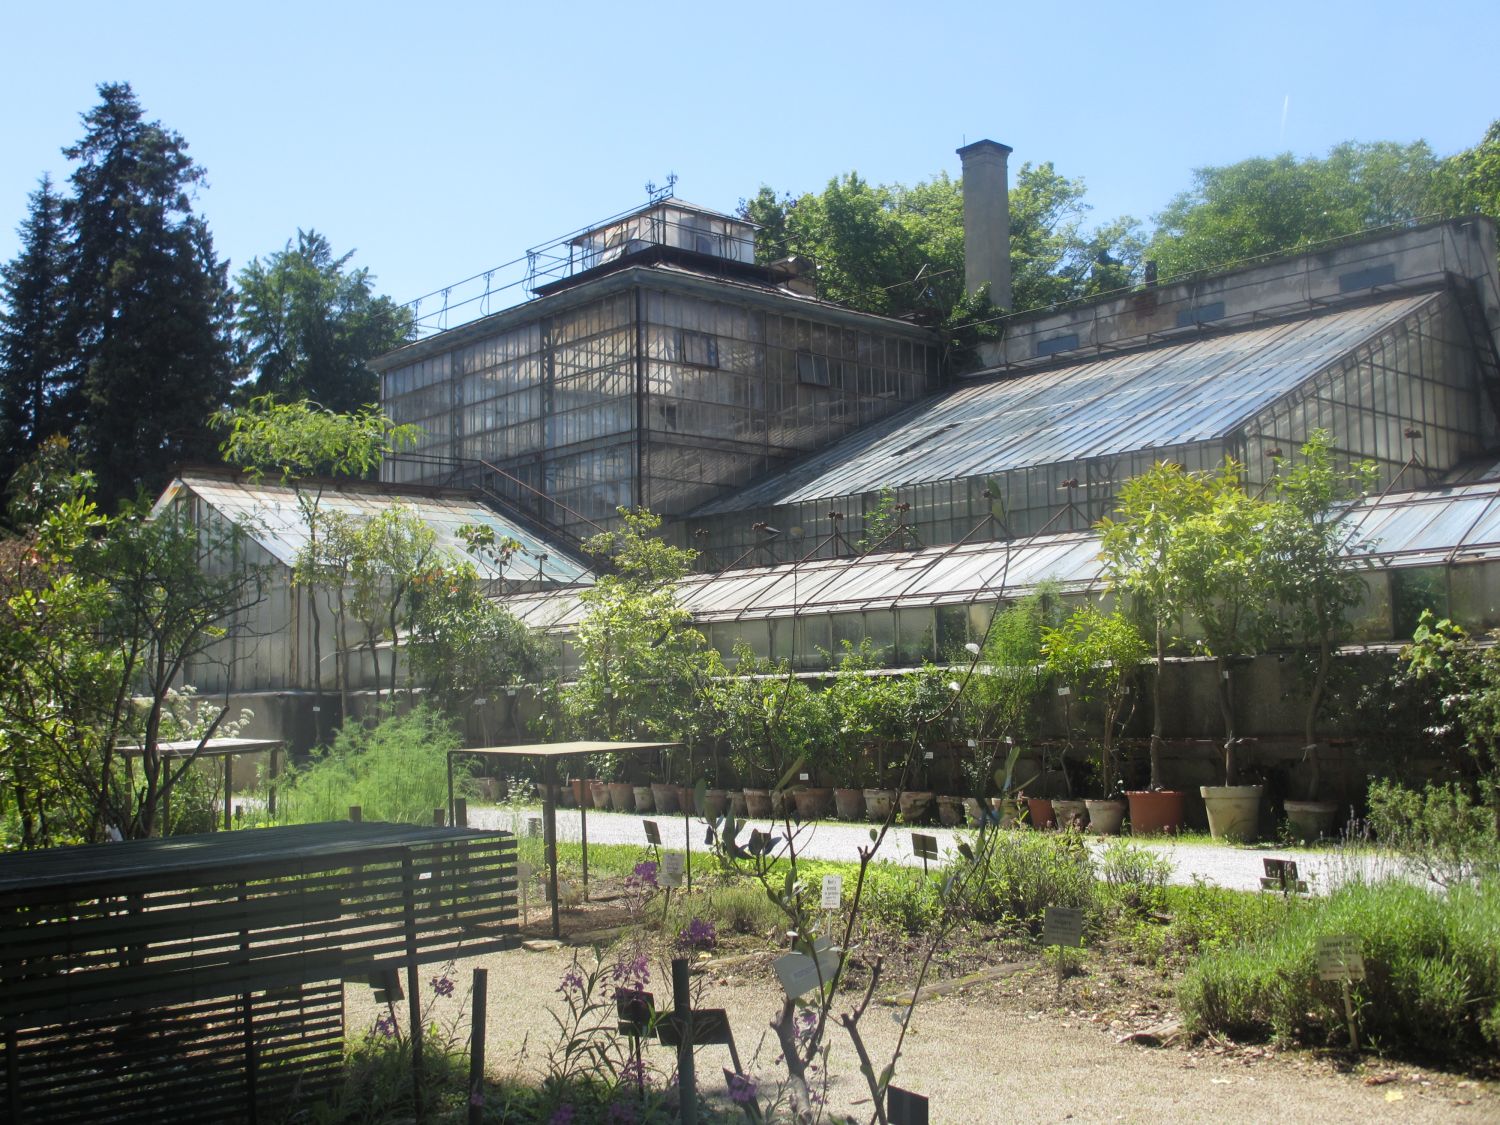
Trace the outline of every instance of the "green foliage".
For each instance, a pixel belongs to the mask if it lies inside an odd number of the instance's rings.
[[[1066,697],[1070,718],[1072,707],[1097,700],[1103,715],[1099,752],[1101,789],[1105,798],[1114,795],[1114,746],[1135,673],[1151,651],[1135,626],[1117,610],[1107,615],[1088,602],[1074,610],[1059,627],[1043,626],[1041,644],[1048,672],[1058,684],[1070,687],[1072,693]]]
[[[421,704],[405,714],[389,713],[372,726],[350,721],[340,728],[330,746],[316,750],[306,764],[291,771],[281,785],[279,813],[282,820],[292,823],[344,820],[351,806],[361,806],[365,820],[431,825],[433,810],[447,806],[447,752],[463,745],[450,720],[433,708]],[[455,763],[457,794],[470,799],[475,795],[462,759]]]
[[[974,304],[965,292],[961,183],[942,174],[914,186],[872,185],[853,172],[831,180],[822,192],[780,197],[767,186],[741,205],[744,216],[763,226],[757,237],[757,259],[764,262],[792,254],[808,255],[818,263],[821,296],[871,312],[897,316],[917,308],[935,309],[959,350],[976,342],[960,332],[988,311],[985,303]],[[1084,182],[1059,175],[1051,163],[1022,164],[1009,191],[1014,308],[1021,311],[1126,285],[1139,257],[1141,246],[1133,219],[1124,218],[1085,230]]]
[[[374,293],[368,269],[346,269],[353,252],[336,257],[327,238],[315,231],[298,231],[295,248],[291,242],[265,260],[253,259],[235,278],[239,289],[235,324],[241,363],[253,370],[252,393],[273,394],[292,399],[310,399],[335,412],[354,411],[379,399],[378,381],[366,362],[409,341],[413,328],[410,310]]]
[[[1461,745],[1467,753],[1452,754],[1449,763],[1470,786],[1486,785],[1489,798],[1500,798],[1495,789],[1500,785],[1500,652],[1475,640],[1460,626],[1446,619],[1435,619],[1430,611],[1423,611],[1410,645],[1403,648],[1398,658],[1402,674],[1437,698],[1441,715],[1452,728],[1432,730],[1440,744]]]
[[[592,537],[584,547],[612,568],[579,596],[585,613],[574,636],[579,664],[576,680],[562,691],[561,712],[566,729],[580,736],[617,740],[694,740],[703,737],[705,685],[719,666],[701,634],[691,626],[691,615],[677,603],[674,583],[689,571],[695,552],[671,546],[659,537],[661,518],[645,510],[620,510],[622,528]]]
[[[808,772],[825,773],[836,743],[827,699],[792,674],[789,662],[758,659],[746,644],[736,644],[734,674],[717,678],[708,689],[713,709],[715,733],[728,742],[734,766],[746,780],[765,786],[776,785],[800,759]]]
[[[1189,472],[1177,463],[1159,462],[1121,487],[1116,516],[1100,520],[1101,556],[1111,588],[1130,597],[1134,610],[1151,623],[1156,659],[1153,693],[1154,722],[1151,752],[1151,788],[1161,788],[1160,751],[1164,717],[1160,699],[1160,685],[1169,631],[1190,616],[1201,635],[1197,645],[1216,660],[1218,699],[1224,727],[1224,769],[1226,784],[1237,783],[1231,658],[1256,650],[1273,622],[1265,565],[1269,503],[1249,496],[1242,487],[1242,466],[1228,458],[1214,472]]]
[[[1479,213],[1500,219],[1500,120],[1495,120],[1489,127],[1480,142],[1443,162],[1437,190],[1442,210],[1451,213]]]
[[[483,694],[505,686],[540,681],[552,663],[552,654],[542,639],[487,595],[474,565],[466,562],[433,568],[415,577],[412,587],[411,608],[406,648],[413,676],[449,714],[457,714]]]
[[[45,175],[29,199],[28,217],[18,230],[22,247],[16,259],[0,266],[0,479],[7,480],[50,439],[63,441],[75,422],[67,396],[58,393],[57,381],[62,378],[68,359],[63,323],[66,295],[66,249],[61,200]]]
[[[397,682],[397,638],[410,624],[410,596],[416,583],[427,579],[437,558],[436,532],[416,513],[400,504],[386,507],[353,530],[347,580],[349,610],[363,627],[364,638],[374,659],[381,641],[390,643],[389,690],[394,695]],[[338,579],[342,601],[343,576]],[[379,681],[377,677],[377,700],[379,696]]]
[[[1494,808],[1475,803],[1459,784],[1427,784],[1419,791],[1388,780],[1372,780],[1368,791],[1369,825],[1379,841],[1412,861],[1428,878],[1445,885],[1483,875],[1500,876],[1500,841]]]
[[[867,874],[861,902],[862,915],[868,924],[910,935],[919,935],[932,931],[941,923],[944,906],[941,894],[941,877],[925,873],[922,869],[888,864],[881,864],[870,868]]]
[[[153,835],[172,788],[185,777],[193,762],[162,759],[158,743],[173,736],[173,698],[189,664],[207,656],[242,620],[243,611],[259,598],[261,573],[250,567],[222,573],[200,565],[204,553],[233,552],[235,535],[198,527],[171,508],[154,519],[132,507],[113,519],[102,515],[83,491],[89,474],[70,472],[64,452],[47,445],[59,458],[28,477],[35,485],[25,490],[27,503],[44,496],[49,504],[36,524],[0,549],[0,790],[14,810],[17,846],[102,841],[111,826],[130,838]],[[126,776],[121,747],[142,746],[134,783]],[[221,706],[201,733],[206,738],[226,716]]]
[[[1098,857],[1099,870],[1104,880],[1107,900],[1116,908],[1129,913],[1142,914],[1164,910],[1167,904],[1167,882],[1173,870],[1171,861],[1153,850],[1137,846],[1120,839],[1113,839]]]
[[[1219,268],[1259,255],[1296,250],[1311,243],[1361,232],[1368,227],[1407,222],[1440,208],[1439,163],[1427,144],[1420,141],[1410,144],[1345,142],[1332,149],[1326,158],[1310,157],[1300,160],[1288,153],[1270,158],[1252,158],[1228,166],[1200,168],[1194,172],[1194,188],[1177,196],[1159,216],[1148,256],[1158,262],[1161,277],[1167,278],[1194,271]]]
[[[183,137],[148,120],[128,84],[100,85],[101,103],[84,116],[85,137],[63,152],[75,164],[62,214],[67,228],[65,346],[71,362],[51,390],[77,405],[76,443],[100,484],[100,501],[106,509],[141,488],[159,488],[171,465],[208,459],[214,446],[206,419],[227,398],[232,381],[227,328],[233,305],[225,265],[217,258],[206,222],[192,211],[191,198],[205,174],[188,155]]]
[[[971,673],[962,682],[953,721],[961,735],[977,744],[963,762],[974,796],[982,798],[987,794],[1003,741],[1021,744],[1034,734],[1039,720],[1036,705],[1047,679],[1043,653],[1043,636],[1055,613],[1055,587],[1044,588],[995,613]]]
[[[832,681],[822,693],[821,700],[828,713],[831,743],[825,765],[835,785],[850,788],[861,785],[873,765],[869,759],[872,749],[886,744],[908,732],[911,693],[903,678],[880,674],[883,663],[881,652],[869,638],[863,638],[858,648],[845,641]]]
[[[877,550],[899,550],[909,546],[908,541],[912,535],[905,523],[905,512],[909,510],[909,505],[899,501],[895,490],[888,487],[881,490],[875,509],[864,518],[864,533],[855,544],[856,551],[864,555]]]
[[[394,424],[376,406],[367,406],[342,414],[306,400],[280,402],[273,392],[251,398],[246,405],[214,414],[215,425],[228,432],[220,450],[227,462],[247,468],[257,475],[274,470],[284,483],[295,484],[301,479],[320,475],[363,476],[375,471],[384,456],[414,444],[418,431],[415,426]]]
[[[989,850],[974,849],[982,864],[977,879],[969,880],[967,870],[975,862],[963,857],[953,864],[955,882],[964,882],[966,887],[960,907],[973,921],[1038,927],[1047,906],[1079,907],[1092,912],[1098,900],[1092,860],[1087,844],[1076,832],[1047,833],[1019,831],[994,831]]]
[[[1491,879],[1474,886],[1453,887],[1440,896],[1404,881],[1346,885],[1329,896],[1290,903],[1280,924],[1256,936],[1240,934],[1206,954],[1189,970],[1179,994],[1190,1030],[1249,1038],[1274,1037],[1308,1043],[1343,1042],[1347,1036],[1339,984],[1318,980],[1316,949],[1319,935],[1353,935],[1361,944],[1368,980],[1351,986],[1362,1036],[1387,1051],[1446,1059],[1500,1049],[1500,959],[1496,955],[1494,935],[1500,932],[1500,882]]]

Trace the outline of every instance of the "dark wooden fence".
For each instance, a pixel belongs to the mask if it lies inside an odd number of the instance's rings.
[[[0,1077],[0,1117],[19,1122],[192,1119],[257,1121],[277,1115],[336,1076],[343,1042],[341,981],[510,947],[516,940],[515,841],[506,833],[340,822],[27,853],[0,860],[0,1024],[6,1062]]]

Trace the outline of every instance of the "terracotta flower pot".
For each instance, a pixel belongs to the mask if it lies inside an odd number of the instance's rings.
[[[1104,800],[1085,799],[1089,821],[1088,832],[1098,835],[1119,835],[1126,811],[1126,801],[1116,799]]]
[[[635,798],[634,789],[628,782],[608,782],[610,805],[615,811],[630,812],[635,811]]]
[[[679,808],[679,789],[675,784],[665,783],[653,783],[649,786],[654,806],[654,811],[659,814],[669,814],[676,813]]]
[[[1211,835],[1216,839],[1246,841],[1255,839],[1258,834],[1260,800],[1264,789],[1263,785],[1239,785],[1235,786],[1200,786],[1200,793],[1205,802]]]
[[[632,787],[634,796],[635,810],[639,813],[649,813],[655,811],[655,807],[652,786],[648,785],[637,785]]]
[[[707,789],[704,793],[704,808],[700,810],[701,814],[715,820],[724,816],[729,809],[730,803],[730,795],[728,791],[723,789]]]
[[[572,791],[574,806],[587,809],[594,808],[589,780],[581,778],[571,778],[570,787]]]
[[[792,791],[798,815],[803,821],[823,819],[827,816],[832,797],[832,789],[824,787],[809,787]]]
[[[866,814],[869,820],[876,822],[883,822],[888,818],[892,805],[896,798],[896,791],[887,789],[865,789],[863,793],[866,806]]]
[[[962,807],[969,823],[977,828],[984,818],[984,808],[978,798],[967,797],[962,799]]]
[[[939,795],[937,799],[939,822],[946,827],[955,827],[963,823],[964,819],[963,798],[956,796]]]
[[[862,790],[855,788],[834,788],[833,795],[836,813],[839,819],[852,821],[858,819],[863,815],[865,807],[864,794]]]
[[[608,783],[599,779],[589,779],[587,783],[591,795],[592,807],[602,810],[608,810],[611,806],[611,801]]]
[[[783,789],[774,789],[770,791],[771,809],[770,815],[774,818],[781,819],[786,816],[788,805],[788,792]]]
[[[765,819],[772,816],[772,799],[771,792],[767,790],[745,788],[743,793],[746,804],[746,815],[751,818]]]
[[[1050,829],[1056,827],[1056,815],[1052,799],[1047,798],[1033,797],[1025,798],[1028,808],[1029,821],[1032,827],[1039,829]]]
[[[1318,801],[1294,801],[1289,799],[1284,801],[1284,808],[1293,838],[1304,843],[1312,843],[1335,833],[1339,807],[1337,803]]]
[[[1127,791],[1131,831],[1133,835],[1176,834],[1182,830],[1185,820],[1185,792],[1176,790]]]
[[[1022,826],[1029,811],[1029,807],[1023,799],[997,797],[991,799],[993,808],[999,819],[999,828],[1016,828]]]
[[[905,791],[900,794],[900,811],[904,823],[915,823],[925,821],[934,796],[930,791]]]
[[[745,819],[748,815],[748,803],[743,790],[730,790],[728,794],[729,805],[732,815],[737,819]]]
[[[1053,798],[1052,803],[1058,828],[1063,829],[1083,829],[1087,825],[1088,811],[1085,802],[1079,799],[1063,799]]]

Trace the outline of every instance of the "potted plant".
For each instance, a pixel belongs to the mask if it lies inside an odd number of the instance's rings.
[[[1090,830],[1098,834],[1119,833],[1127,804],[1115,796],[1117,785],[1115,751],[1117,736],[1129,718],[1131,680],[1150,651],[1136,628],[1117,611],[1105,615],[1092,603],[1080,606],[1059,626],[1044,629],[1043,648],[1049,670],[1060,684],[1070,687],[1065,699],[1065,712],[1070,726],[1075,707],[1094,706],[1100,710],[1097,765],[1101,797],[1085,800]]]
[[[1352,541],[1350,529],[1340,522],[1345,506],[1373,483],[1376,466],[1368,460],[1341,471],[1334,465],[1330,432],[1315,428],[1300,450],[1301,462],[1285,468],[1279,451],[1272,451],[1276,472],[1271,483],[1273,501],[1269,522],[1269,580],[1282,611],[1282,625],[1290,640],[1312,650],[1312,675],[1304,711],[1302,760],[1306,768],[1303,800],[1286,799],[1283,806],[1295,836],[1314,841],[1332,830],[1338,816],[1338,804],[1323,800],[1317,722],[1326,694],[1335,646],[1348,634],[1347,612],[1360,603],[1365,586],[1350,559],[1367,546]]]
[[[826,710],[831,740],[827,763],[838,817],[848,820],[859,819],[866,811],[865,791],[860,786],[874,771],[879,742],[894,732],[898,709],[893,678],[880,672],[879,652],[866,637],[857,648],[846,641],[831,682],[821,698]]]
[[[1014,761],[1009,769],[998,769],[1003,757],[1011,754],[1018,762],[1021,744],[1036,730],[1036,705],[1045,681],[1041,644],[1042,630],[1055,595],[1055,584],[1044,584],[1035,593],[994,614],[982,644],[968,646],[973,660],[960,689],[953,722],[965,747],[961,765],[978,807],[988,803],[991,784],[1014,773]],[[1001,783],[1000,801],[1022,801],[1020,793],[1007,782]]]
[[[1189,473],[1181,464],[1163,461],[1124,483],[1120,490],[1115,515],[1099,521],[1103,570],[1114,595],[1129,598],[1131,610],[1146,624],[1154,653],[1151,693],[1152,728],[1149,754],[1150,772],[1147,790],[1127,792],[1133,833],[1180,832],[1185,820],[1185,792],[1166,787],[1163,771],[1165,709],[1162,703],[1162,688],[1171,631],[1181,622],[1188,600],[1183,566],[1184,554],[1177,548],[1182,528],[1189,519],[1213,506],[1214,489],[1203,473]]]
[[[1197,623],[1201,636],[1196,645],[1214,661],[1214,682],[1223,728],[1221,785],[1199,787],[1208,813],[1210,832],[1215,838],[1252,839],[1258,834],[1259,805],[1264,785],[1240,783],[1234,690],[1235,676],[1273,624],[1275,591],[1270,582],[1274,545],[1271,541],[1271,501],[1250,497],[1242,486],[1243,466],[1228,457],[1214,473],[1193,473],[1195,503],[1184,512],[1172,533],[1169,568],[1180,593],[1182,609]]]

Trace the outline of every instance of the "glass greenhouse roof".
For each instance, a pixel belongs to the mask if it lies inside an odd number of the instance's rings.
[[[699,516],[875,492],[885,488],[986,476],[1029,467],[1209,441],[1224,436],[1371,338],[1442,295],[1425,293],[1308,318],[1100,358],[1027,374],[995,375],[955,388],[834,443],[782,473],[698,509]]]
[[[329,486],[322,493],[320,509],[366,520],[398,505],[412,511],[437,533],[437,548],[451,556],[471,559],[483,577],[571,585],[592,581],[588,568],[566,550],[477,502],[457,496],[447,497]],[[184,491],[193,493],[247,533],[277,560],[291,567],[308,540],[307,531],[292,488],[272,483],[204,476],[185,475],[170,486],[155,506],[159,510]],[[470,555],[458,530],[468,524],[490,528],[498,539],[509,538],[521,543],[521,555],[502,573],[487,561]]]
[[[912,608],[1014,598],[1030,592],[1047,579],[1057,582],[1065,592],[1087,590],[1101,583],[1097,536],[1090,532],[1068,532],[1006,542],[990,542],[751,568],[688,577],[678,585],[679,600],[699,624],[890,608]],[[1408,567],[1500,555],[1500,481],[1402,493],[1360,502],[1350,509],[1351,550],[1377,566]],[[507,607],[531,626],[569,632],[582,619],[577,589],[514,595],[504,600]]]

